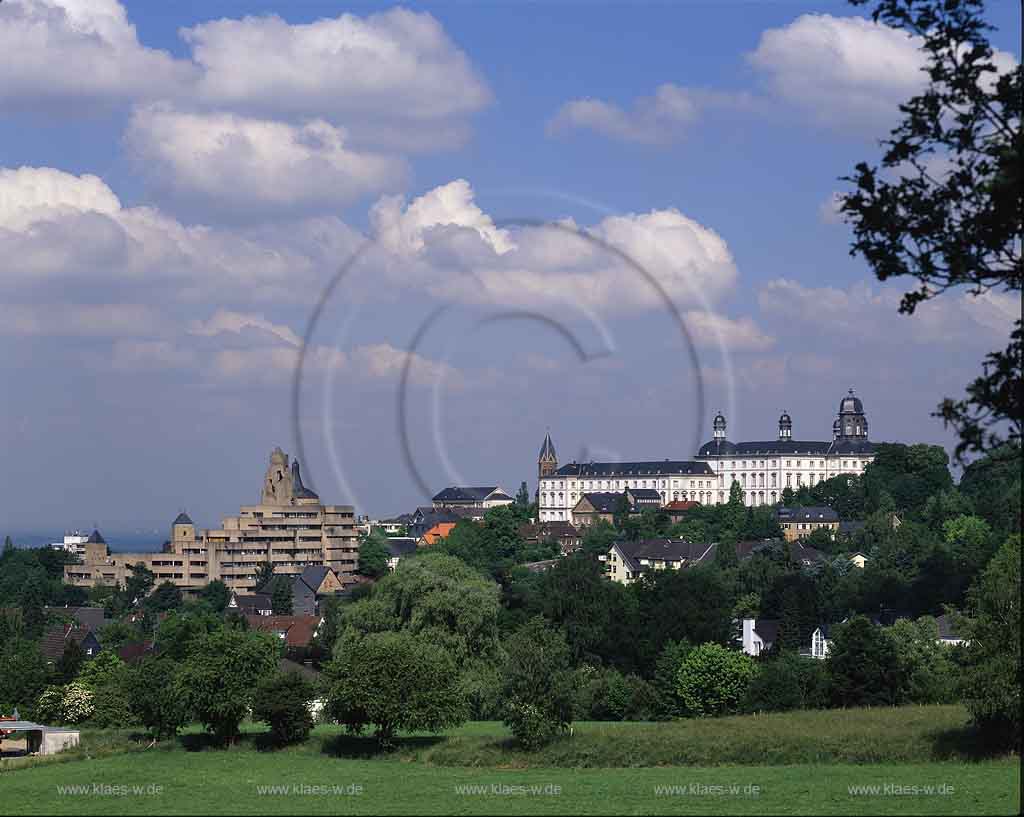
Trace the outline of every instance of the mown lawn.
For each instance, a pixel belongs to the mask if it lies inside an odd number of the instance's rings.
[[[533,755],[518,751],[501,723],[470,723],[439,736],[406,735],[393,753],[382,755],[372,739],[348,737],[338,726],[320,726],[306,743],[280,751],[263,751],[262,726],[248,725],[244,739],[228,750],[213,749],[199,727],[188,728],[180,740],[151,747],[128,732],[83,732],[82,747],[62,755],[15,764],[0,763],[1,813],[133,814],[268,813],[556,814],[560,813],[825,814],[1019,814],[1019,758],[989,757],[966,727],[966,713],[960,706],[808,712],[661,723],[578,723],[572,735]],[[850,794],[851,786],[877,786],[877,793]]]

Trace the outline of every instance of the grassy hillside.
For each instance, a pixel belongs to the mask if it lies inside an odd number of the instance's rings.
[[[239,744],[228,750],[212,749],[199,728],[190,729],[180,740],[149,748],[128,733],[86,732],[79,750],[24,765],[0,764],[0,783],[5,813],[147,814],[234,813],[422,813],[426,814],[685,813],[904,814],[1015,813],[1019,812],[1019,758],[986,758],[971,741],[963,708],[951,706],[793,713],[665,723],[584,723],[575,725],[574,734],[531,756],[516,750],[501,723],[471,723],[440,736],[405,735],[395,753],[381,755],[372,739],[352,739],[336,727],[319,727],[307,743],[281,751],[263,751],[262,729],[252,726]],[[876,786],[878,791],[851,794],[851,787]]]

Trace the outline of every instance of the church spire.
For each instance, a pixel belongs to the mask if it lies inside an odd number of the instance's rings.
[[[538,477],[542,478],[551,474],[557,470],[558,464],[557,455],[549,432],[547,432],[541,447],[538,459]]]

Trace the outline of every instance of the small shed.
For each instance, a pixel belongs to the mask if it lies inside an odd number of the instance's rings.
[[[19,748],[23,747],[26,754],[50,755],[78,745],[80,740],[80,732],[77,730],[46,726],[27,721],[3,720],[0,724],[0,737],[3,743],[11,743],[20,744]]]

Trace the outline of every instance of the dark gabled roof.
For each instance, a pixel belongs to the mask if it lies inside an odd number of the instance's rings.
[[[632,570],[637,571],[644,569],[641,560],[653,560],[675,562],[687,562],[700,561],[714,547],[706,543],[694,543],[678,539],[661,538],[635,541],[618,541],[613,544],[625,558]]]
[[[194,525],[193,521],[186,512],[182,511],[174,520],[172,525],[179,525],[183,524],[188,525]]]
[[[103,608],[78,606],[72,607],[59,607],[50,606],[43,608],[47,614],[59,616],[69,616],[81,627],[93,630],[98,629],[111,621],[106,617],[106,612]]]
[[[333,570],[329,567],[320,565],[311,565],[304,568],[302,572],[297,578],[300,580],[315,593],[323,582],[326,577]]]
[[[272,599],[269,593],[256,592],[251,594],[243,594],[235,593],[234,597],[238,608],[242,612],[247,614],[254,613],[260,609],[272,609]]]
[[[697,453],[701,456],[801,455],[824,456],[829,455],[871,455],[875,453],[875,445],[867,440],[802,441],[794,440],[777,440],[734,443],[720,440],[712,440],[704,444]]]
[[[707,463],[691,461],[661,460],[659,461],[610,462],[571,463],[561,467],[554,473],[558,476],[574,476],[587,478],[598,477],[612,477],[664,475],[714,475],[713,471]]]
[[[829,506],[799,506],[797,507],[781,507],[776,510],[778,521],[795,522],[838,522],[840,516]]]
[[[589,502],[597,513],[615,513],[624,497],[624,492],[595,492],[591,493],[585,493],[582,498]]]
[[[443,490],[433,497],[433,501],[437,502],[452,501],[482,501],[487,498],[490,494],[498,490],[498,486],[453,486]]]
[[[105,540],[98,530],[94,528],[94,530],[87,540],[88,543],[102,544],[106,544]]]
[[[388,540],[388,548],[389,552],[392,557],[401,557],[416,552],[417,548],[416,539],[411,537],[390,537]]]
[[[86,627],[79,627],[73,624],[59,624],[46,629],[39,644],[40,653],[49,661],[56,661],[62,657],[69,642],[75,642],[80,645],[90,637],[98,644],[98,640],[92,630]]]
[[[537,523],[529,523],[521,525],[519,529],[519,536],[525,539],[535,538],[540,539],[549,538],[553,539],[566,538],[577,538],[581,535],[577,528],[567,521],[548,521]]]
[[[828,557],[816,549],[804,545],[798,541],[793,543],[795,545],[792,549],[793,558],[807,564],[813,564],[822,563],[828,561]]]

